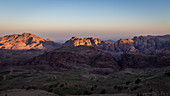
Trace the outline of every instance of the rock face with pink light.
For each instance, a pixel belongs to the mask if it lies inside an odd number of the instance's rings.
[[[17,34],[9,35],[2,37],[0,37],[0,49],[15,50],[28,50],[33,49],[48,50],[52,50],[59,47],[61,45],[59,44],[58,44],[49,39],[46,39],[48,40],[42,38],[30,33],[24,33],[21,35]]]

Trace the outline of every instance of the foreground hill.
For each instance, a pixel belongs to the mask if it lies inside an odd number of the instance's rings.
[[[2,37],[0,37],[0,49],[16,50],[28,50],[33,49],[48,50],[52,50],[60,46],[60,44],[56,43],[49,39],[46,39],[46,40],[42,38],[37,36],[30,33],[24,33],[21,35],[17,34],[9,35]]]
[[[111,54],[103,52],[93,47],[83,46],[77,46],[79,47],[75,47],[69,48],[65,47],[59,48],[54,51],[49,52],[45,52],[45,53],[30,60],[26,62],[21,62],[20,66],[21,65],[47,65],[51,66],[55,68],[59,68],[74,69],[79,67],[82,68],[81,66],[86,66],[87,68],[87,70],[95,72],[102,72],[102,74],[106,74],[105,73],[104,71],[108,72],[112,72],[117,71],[120,69],[118,64],[115,59]],[[90,68],[87,67],[91,67],[91,69],[95,68],[98,68],[94,70],[89,70]]]

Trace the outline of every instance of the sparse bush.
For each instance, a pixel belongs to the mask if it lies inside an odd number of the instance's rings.
[[[117,85],[116,86],[115,84],[114,89],[117,89]]]
[[[104,88],[103,90],[101,90],[100,94],[105,94],[106,92]]]
[[[97,86],[98,85],[94,85],[95,89]]]
[[[136,79],[135,83],[138,84],[142,81],[140,79]]]
[[[65,84],[62,84],[61,83],[60,88],[65,86],[63,85]]]
[[[128,85],[132,82],[128,81],[127,80],[126,85]]]
[[[94,87],[91,87],[91,91],[95,90],[94,89]]]
[[[48,92],[53,92],[53,89],[49,89]]]
[[[124,89],[128,89],[127,85],[126,87],[125,85]]]
[[[86,90],[85,92],[84,90],[84,95],[91,95],[93,93],[90,93],[90,92]]]
[[[3,76],[0,76],[0,81],[4,80],[3,79]]]
[[[131,88],[131,91],[137,90],[139,87],[140,86],[133,86],[135,87]]]
[[[170,69],[169,72],[165,73],[166,76],[170,77]]]
[[[137,96],[144,96],[140,93],[137,93]]]
[[[123,88],[123,86],[118,86],[118,91],[121,92]]]
[[[149,92],[152,92],[153,91],[152,87]]]

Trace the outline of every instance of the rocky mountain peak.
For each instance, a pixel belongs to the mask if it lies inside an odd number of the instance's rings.
[[[14,33],[13,36],[16,37],[19,35]]]
[[[54,42],[54,41],[48,38],[48,39],[45,40],[48,41]]]
[[[131,39],[122,39],[118,40],[115,44],[123,44],[131,43],[135,42]]]
[[[75,36],[70,39],[71,40],[79,39],[79,38]]]
[[[81,45],[86,46],[92,46],[102,50],[112,50],[113,52],[114,46],[112,43],[98,39],[98,38],[91,37],[87,38],[83,38],[73,37],[69,40],[67,41],[62,45],[65,47],[70,47],[83,46]]]
[[[34,34],[24,32],[22,35],[25,36],[29,36]]]
[[[22,35],[18,34],[9,35],[2,37],[0,37],[0,49],[20,50],[38,49],[49,50],[54,49],[58,46],[60,45],[58,44],[53,42],[53,44],[51,43],[47,43],[53,41],[51,40],[49,41],[30,33],[23,33]]]

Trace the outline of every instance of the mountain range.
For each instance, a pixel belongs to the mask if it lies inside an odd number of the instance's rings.
[[[2,51],[3,49],[4,54],[10,53],[8,52],[5,53],[5,50],[14,50],[14,51],[7,55],[8,56],[12,58],[16,55],[9,55],[12,54],[16,54],[15,50],[21,50],[24,55],[20,55],[16,58],[20,58],[20,56],[30,56],[26,61],[21,59],[19,59],[19,63],[17,62],[13,64],[3,63],[4,62],[2,56],[4,55],[1,55],[2,60],[0,65],[40,65],[47,65],[52,66],[56,68],[73,68],[78,65],[84,64],[91,67],[98,68],[111,68],[112,70],[111,72],[117,71],[121,68],[137,68],[156,67],[160,67],[169,66],[170,64],[170,54],[168,53],[170,48],[170,35],[158,36],[138,36],[140,37],[135,36],[134,38],[130,39],[121,39],[115,42],[114,44],[110,42],[98,39],[93,37],[85,38],[72,37],[71,39],[66,41],[64,44],[60,44],[56,43],[51,40],[47,39],[41,39],[43,38],[37,36],[30,33],[24,33],[21,35],[18,34],[8,35],[0,38],[0,43],[1,41],[0,47]],[[30,55],[30,52],[35,53],[38,51],[27,51],[30,50],[36,50],[41,50],[40,53],[35,54],[37,55]]]
[[[114,53],[120,52],[124,52],[129,50],[130,51],[134,51],[145,52],[147,53],[155,50],[163,50],[170,47],[169,44],[170,46],[170,35],[166,35],[162,36],[138,36],[140,37],[135,36],[134,38],[130,39],[121,39],[117,41],[114,43],[113,43],[106,41],[101,40],[97,38],[92,37],[88,38],[81,38],[73,37],[69,40],[64,43],[63,46],[68,47],[73,47],[82,45],[89,46],[93,46],[99,49]],[[133,48],[135,50],[132,50]],[[132,49],[130,50],[128,49]]]
[[[85,38],[72,37],[63,44],[57,43],[49,39],[44,39],[30,33],[23,33],[22,35],[18,34],[8,35],[0,38],[0,95],[3,94],[2,96],[19,96],[18,94],[24,94],[36,93],[36,96],[42,95],[45,96],[52,96],[51,93],[54,93],[53,96],[80,95],[87,95],[98,96],[99,93],[102,96],[105,94],[111,94],[109,96],[168,96],[170,93],[169,89],[170,89],[169,77],[170,71],[170,35],[158,36],[136,36],[130,39],[121,39],[117,41],[109,40],[105,41],[98,38],[91,37]]]

